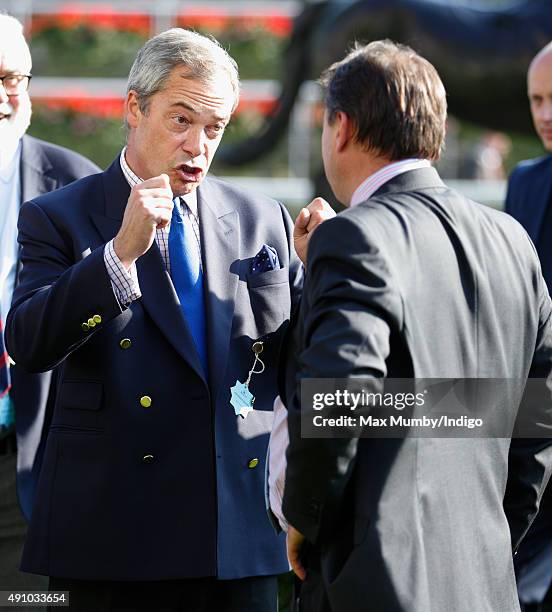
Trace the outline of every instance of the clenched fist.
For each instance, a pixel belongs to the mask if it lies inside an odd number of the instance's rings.
[[[313,232],[322,222],[335,216],[336,214],[327,201],[322,198],[317,197],[306,207],[301,210],[295,222],[293,235],[294,247],[298,256],[305,266],[307,261],[308,244]]]
[[[164,173],[132,187],[130,196],[126,206],[121,227],[114,240],[113,247],[122,264],[129,269],[138,258],[148,251],[154,240],[156,230],[167,226],[171,220],[173,205],[173,195],[168,176]]]

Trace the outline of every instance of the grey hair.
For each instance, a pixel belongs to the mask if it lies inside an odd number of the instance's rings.
[[[127,94],[132,90],[136,92],[140,111],[147,115],[149,102],[152,96],[162,90],[173,69],[177,66],[186,66],[191,77],[208,83],[221,71],[226,72],[230,80],[234,94],[233,113],[239,101],[239,76],[236,62],[216,40],[182,28],[173,28],[159,34],[147,41],[139,51],[130,71],[127,84]],[[129,128],[125,118],[125,127]]]

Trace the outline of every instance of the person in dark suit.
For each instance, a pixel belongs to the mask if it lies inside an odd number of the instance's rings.
[[[548,153],[541,157],[520,162],[509,176],[505,210],[524,226],[536,247],[547,286],[552,287],[552,154],[552,60],[552,43],[548,43],[535,57],[529,67],[527,81],[529,102],[535,129]],[[514,559],[520,600],[524,612],[540,612],[552,582],[552,490],[549,485],[544,494],[540,511]]]
[[[4,321],[10,305],[14,288],[17,284],[20,262],[17,241],[17,217],[21,203],[98,171],[98,167],[84,157],[66,149],[26,135],[31,116],[31,102],[28,91],[31,67],[31,57],[20,23],[11,16],[0,14],[0,128],[0,272],[0,321]],[[5,375],[3,387],[0,391],[0,590],[44,586],[37,578],[18,571],[26,527],[24,518],[29,519],[31,515],[44,440],[43,432],[47,425],[49,410],[55,394],[52,373],[31,374],[4,356],[3,369]]]
[[[382,40],[355,48],[346,58],[330,67],[322,79],[326,91],[322,146],[324,165],[333,193],[349,209],[320,225],[310,240],[299,322],[299,374],[294,398],[287,398],[290,441],[282,510],[289,524],[288,555],[295,572],[304,580],[298,609],[358,612],[370,609],[402,612],[519,610],[511,555],[534,517],[552,466],[550,392],[518,409],[528,374],[542,393],[552,366],[551,302],[534,249],[522,227],[509,216],[471,201],[445,186],[429,162],[438,159],[445,134],[446,92],[434,67],[408,47]],[[466,436],[468,429],[447,435],[407,435],[396,429],[381,434],[340,436],[337,427],[316,435],[306,428],[313,413],[334,416],[352,411],[318,406],[300,396],[315,379],[341,380],[375,393],[396,379],[411,381],[442,379],[521,381],[499,406],[499,419],[487,421],[486,437]],[[519,430],[520,420],[531,424],[534,438],[507,438]],[[316,589],[309,591],[311,567]],[[320,597],[320,579],[326,596]],[[389,408],[384,416],[398,414]]]
[[[6,327],[7,347],[14,360],[35,373],[59,367],[58,392],[46,445],[36,502],[23,555],[23,570],[50,576],[50,590],[70,590],[72,610],[124,609],[266,612],[277,610],[277,574],[288,570],[284,539],[273,532],[264,508],[263,479],[281,339],[302,284],[302,267],[293,245],[294,227],[283,205],[206,175],[238,99],[239,87],[236,62],[213,40],[177,27],[150,39],[139,52],[130,72],[125,109],[128,144],[106,171],[26,203],[20,212],[19,237],[23,266]],[[295,232],[300,242],[314,219],[304,212]]]

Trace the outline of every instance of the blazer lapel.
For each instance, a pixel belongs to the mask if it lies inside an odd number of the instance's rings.
[[[115,160],[102,175],[104,194],[103,192],[104,208],[101,212],[91,208],[90,216],[102,238],[106,243],[116,235],[120,228],[122,221],[126,204],[130,194],[130,187],[123,175],[119,163],[119,157]]]
[[[525,199],[523,211],[524,219],[523,224],[532,240],[536,244],[538,240],[545,213],[551,201],[552,191],[552,158],[551,156],[546,172],[532,173],[532,177],[534,181],[531,187],[533,191],[532,196],[528,195]]]
[[[52,168],[51,164],[41,149],[31,137],[27,136],[23,136],[22,141],[20,170],[21,192],[21,202],[25,202],[42,194],[47,193],[57,188],[59,182],[55,179],[47,174]]]
[[[210,385],[214,400],[226,368],[239,274],[240,244],[239,215],[234,206],[225,199],[223,190],[215,183],[207,179],[198,190],[198,204],[206,298],[206,310],[208,353]]]
[[[152,246],[137,262],[137,273],[142,296],[140,301],[152,319],[181,357],[188,362],[201,378],[206,379],[192,337],[181,310],[180,304],[156,243],[154,242]],[[107,242],[116,235],[121,225],[127,200],[130,194],[130,187],[123,175],[117,158],[103,175],[104,181],[105,214],[91,212],[91,217],[103,240]]]
[[[24,134],[21,143],[20,176],[21,198],[20,205],[25,202],[43,194],[50,192],[58,187],[58,180],[46,174],[53,168],[49,161],[34,139]],[[22,266],[20,258],[21,248],[19,246],[15,283],[18,284]]]

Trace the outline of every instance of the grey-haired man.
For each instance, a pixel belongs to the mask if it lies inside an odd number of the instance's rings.
[[[74,609],[114,610],[122,607],[173,610],[268,612],[276,609],[277,574],[288,570],[284,539],[273,532],[264,508],[263,478],[280,343],[302,284],[302,265],[294,249],[294,228],[284,207],[271,199],[255,195],[206,175],[239,97],[237,65],[215,41],[177,27],[155,36],[139,51],[129,77],[124,117],[129,131],[127,145],[105,173],[85,179],[60,192],[31,201],[22,208],[20,223],[23,270],[7,326],[7,345],[15,359],[36,372],[60,365],[59,391],[50,428],[37,500],[23,559],[24,570],[49,575],[51,589],[70,590]],[[296,245],[301,252],[322,213],[313,205],[311,216],[303,212],[295,228]]]
[[[17,218],[22,202],[100,170],[93,163],[74,152],[26,135],[31,119],[31,101],[28,90],[32,64],[31,56],[19,21],[7,14],[0,14],[0,301],[0,325],[5,322],[20,269],[20,256],[17,240]],[[0,329],[0,590],[46,587],[43,579],[18,571],[26,529],[25,518],[29,519],[33,507],[44,442],[44,430],[55,393],[55,373],[30,374],[18,364],[11,363],[3,348],[2,333]]]

